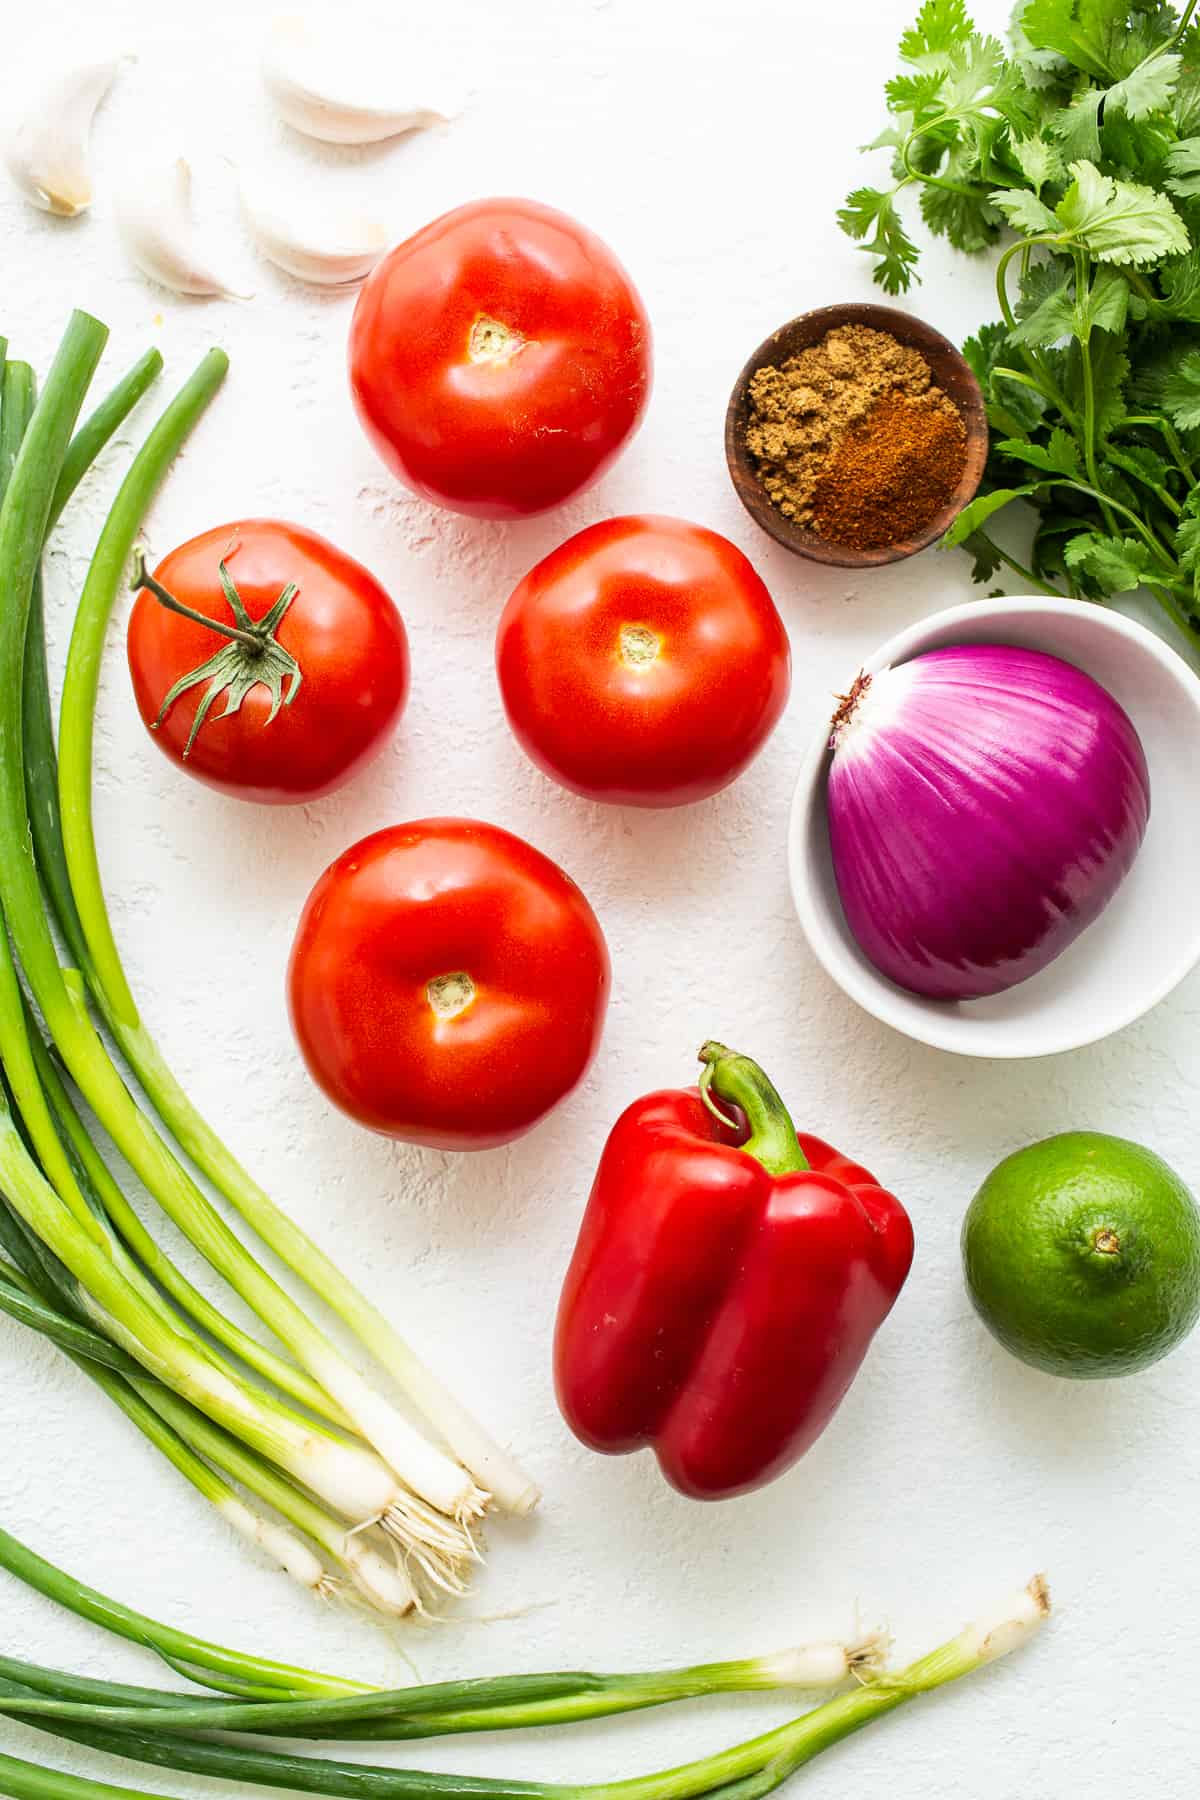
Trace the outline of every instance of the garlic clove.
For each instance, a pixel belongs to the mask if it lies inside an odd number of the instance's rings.
[[[5,160],[10,173],[27,199],[43,210],[69,218],[87,209],[93,197],[88,165],[90,131],[96,109],[114,81],[122,59],[117,58],[81,64],[55,80],[17,126],[5,147]]]
[[[176,292],[201,297],[250,298],[248,294],[238,292],[206,262],[194,222],[191,205],[191,170],[186,160],[180,158],[164,165],[139,166],[128,171],[117,197],[116,212],[118,228],[126,252],[139,269],[151,279]]]
[[[359,42],[352,34],[319,33],[302,17],[277,18],[268,35],[262,62],[263,80],[281,118],[298,132],[329,143],[369,144],[452,118],[462,105],[428,91],[421,97],[421,77],[411,69],[404,84],[380,78],[381,65],[390,70],[393,60],[350,48]]]
[[[303,281],[324,286],[343,286],[361,282],[380,260],[392,236],[382,222],[356,214],[315,211],[302,217],[295,201],[273,194],[262,180],[256,178],[241,182],[242,206],[249,228],[261,253],[279,268]]]

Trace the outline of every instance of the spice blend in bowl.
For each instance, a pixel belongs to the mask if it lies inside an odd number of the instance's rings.
[[[878,566],[910,556],[940,538],[977,490],[987,457],[988,427],[979,385],[962,355],[948,339],[918,318],[878,304],[846,303],[803,314],[779,328],[751,356],[733,389],[726,419],[726,456],[734,486],[751,516],[768,534],[797,554],[844,567]]]
[[[830,330],[818,344],[760,369],[750,380],[746,440],[767,494],[780,511],[829,541],[857,549],[877,549],[914,537],[948,505],[963,475],[967,446],[966,428],[957,406],[935,383],[930,365],[919,351],[881,330],[850,324]]]

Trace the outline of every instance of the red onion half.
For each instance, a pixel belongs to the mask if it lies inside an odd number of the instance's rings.
[[[832,722],[828,812],[834,874],[847,921],[862,950],[882,973],[905,989],[934,998],[967,999],[1001,992],[1043,969],[1098,917],[1128,873],[1144,837],[1150,808],[1149,775],[1141,742],[1127,714],[1101,685],[1072,665],[1042,652],[1004,645],[971,644],[932,651],[857,681]]]

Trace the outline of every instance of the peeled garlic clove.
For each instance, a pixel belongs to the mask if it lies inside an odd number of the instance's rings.
[[[93,198],[88,166],[90,131],[95,111],[117,75],[121,58],[83,64],[58,78],[19,124],[5,148],[5,163],[21,191],[35,206],[61,216],[74,216],[88,208]]]
[[[368,144],[449,119],[459,108],[431,94],[419,99],[418,76],[409,73],[410,93],[404,93],[396,83],[380,83],[379,67],[392,67],[392,58],[372,56],[351,33],[315,32],[304,18],[289,17],[276,20],[268,35],[262,66],[264,82],[280,115],[294,130],[324,141],[343,144]]]
[[[382,222],[357,215],[314,212],[313,217],[301,217],[296,203],[270,194],[261,182],[242,182],[241,199],[248,225],[261,252],[275,265],[303,281],[326,286],[348,285],[361,281],[373,269],[387,247],[391,235]]]
[[[164,165],[138,166],[128,172],[117,199],[116,216],[121,239],[131,260],[151,279],[179,293],[204,297],[249,298],[236,290],[206,262],[191,210],[191,172],[187,161],[181,158]]]

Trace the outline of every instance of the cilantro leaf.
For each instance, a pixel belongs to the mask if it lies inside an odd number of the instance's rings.
[[[1013,342],[1029,347],[1040,348],[1054,344],[1071,333],[1075,321],[1074,270],[1070,264],[1056,259],[1032,264],[1022,281],[1020,294],[1015,308],[1018,324],[1011,335]]]
[[[1150,308],[1154,317],[1183,322],[1200,323],[1200,249],[1194,249],[1187,256],[1167,263],[1159,273],[1161,296]]]
[[[992,515],[1016,500],[1035,494],[1039,484],[1033,483],[1019,488],[1001,488],[977,497],[960,513],[943,538],[939,547],[950,548],[963,544],[972,534],[980,529]]]
[[[1172,470],[1164,458],[1144,445],[1131,444],[1122,449],[1110,444],[1106,453],[1109,463],[1141,480],[1143,484],[1169,490]]]
[[[1185,138],[1200,130],[1200,68],[1193,66],[1184,66],[1176,88],[1172,110],[1175,127]]]
[[[959,190],[967,185],[975,163],[968,146],[963,146],[947,158],[943,172],[945,178],[956,183],[955,189],[929,185],[922,187],[919,204],[924,219],[935,235],[947,237],[954,246],[970,253],[985,249],[998,239],[1003,221],[1002,215],[981,185],[978,195]]]
[[[1195,578],[1200,578],[1200,518],[1186,517],[1180,524],[1176,532],[1175,543],[1176,554],[1182,569]]]
[[[1090,288],[1077,302],[1075,327],[1076,335],[1082,338],[1088,337],[1093,329],[1099,329],[1112,333],[1123,333],[1128,312],[1130,292],[1127,282],[1121,274],[1109,264],[1098,269]]]
[[[1168,152],[1165,165],[1164,185],[1174,193],[1183,197],[1200,197],[1200,138],[1193,137],[1179,141]]]
[[[1176,53],[1161,51],[1140,62],[1127,76],[1109,88],[1105,102],[1105,111],[1119,110],[1134,122],[1145,119],[1155,112],[1169,110],[1182,67],[1182,58]]]
[[[885,93],[889,108],[894,112],[906,112],[918,117],[940,101],[945,80],[945,71],[935,70],[898,75],[886,84]]]
[[[1042,134],[1021,138],[1015,138],[1010,145],[1011,152],[1027,181],[1039,197],[1044,186],[1064,180],[1065,168],[1062,153],[1057,144]]]
[[[1022,234],[1031,236],[1058,230],[1058,223],[1055,214],[1027,189],[997,189],[991,196],[992,206],[1000,210],[1010,225]]]
[[[1002,440],[995,447],[999,453],[1011,459],[1021,461],[1048,474],[1058,474],[1070,478],[1078,477],[1082,469],[1079,449],[1073,437],[1061,427],[1055,427],[1047,445],[1019,440]]]
[[[1139,345],[1129,389],[1131,405],[1139,413],[1165,414],[1167,410],[1165,397],[1167,385],[1180,363],[1190,353],[1200,351],[1200,336],[1189,325],[1177,325],[1169,333],[1153,338],[1144,337]]]
[[[1187,228],[1167,197],[1146,186],[1117,180],[1101,172],[1092,161],[1071,163],[1072,184],[1054,210],[1065,231],[1099,260],[1122,264],[1144,264],[1168,256],[1186,253],[1191,247]]]
[[[964,540],[961,547],[973,557],[972,580],[978,584],[990,579],[1002,565],[1002,559],[995,545],[982,532],[975,532]]]
[[[1177,359],[1165,375],[1162,385],[1162,405],[1175,424],[1185,429],[1200,427],[1200,349],[1192,349]]]
[[[1030,41],[1022,20],[1023,0],[1018,0],[1010,26],[1009,36],[1014,60],[1029,88],[1035,90],[1051,88],[1065,76],[1068,66],[1066,59],[1054,50],[1035,47]]]
[[[1064,548],[1064,558],[1069,570],[1090,574],[1104,592],[1111,595],[1134,591],[1141,586],[1152,571],[1152,559],[1148,548],[1141,540],[1083,532],[1068,541]]]
[[[925,0],[914,26],[904,33],[900,41],[899,53],[903,60],[920,67],[928,58],[943,56],[970,37],[974,28],[965,8],[965,0]]]
[[[1075,67],[1108,84],[1117,78],[1112,62],[1114,32],[1127,21],[1128,7],[1110,0],[1030,0],[1020,15],[1021,28],[1029,43],[1037,49],[1055,51]]]
[[[881,190],[863,187],[851,193],[836,217],[842,230],[856,240],[862,240],[877,224],[881,210],[892,204],[892,197]]]
[[[979,381],[984,394],[989,421],[993,428],[1005,436],[1022,436],[1040,425],[1046,402],[1040,394],[1023,384],[1006,379],[998,370],[1017,354],[1006,328],[1000,325],[986,325],[963,345],[963,354]]]
[[[1049,128],[1060,143],[1062,157],[1067,162],[1083,159],[1098,161],[1102,155],[1100,135],[1100,110],[1105,97],[1103,89],[1087,88],[1078,94],[1070,106],[1052,117]]]
[[[838,212],[838,222],[847,234],[860,242],[860,248],[877,258],[874,279],[890,294],[897,295],[911,287],[918,250],[905,231],[895,204],[895,196],[876,189],[860,188],[849,196],[845,206]]]

